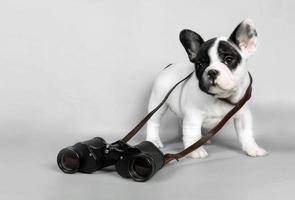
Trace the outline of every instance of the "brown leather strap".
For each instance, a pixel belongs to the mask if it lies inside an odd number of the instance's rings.
[[[138,125],[135,126],[122,140],[125,142],[127,142],[141,129],[152,116],[166,101],[174,89],[182,82],[189,78],[193,73],[192,71],[190,74],[180,81],[175,84],[168,92],[164,98],[159,105],[146,115],[146,117],[141,120]]]
[[[171,154],[169,153],[164,155],[165,160],[165,164],[166,164],[173,160],[177,160],[177,161],[181,158],[182,158],[188,154],[199,148],[199,147],[203,145],[218,132],[233,115],[242,108],[245,103],[251,98],[252,88],[252,81],[253,81],[251,76],[249,72],[250,82],[250,83],[243,97],[224,117],[221,121],[206,134],[201,138],[193,144],[187,148],[180,152],[175,154]]]

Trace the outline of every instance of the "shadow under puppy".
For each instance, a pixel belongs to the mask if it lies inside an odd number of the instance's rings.
[[[172,93],[166,102],[152,117],[147,124],[147,135],[146,140],[153,142],[158,147],[163,147],[159,134],[160,120],[163,114],[169,109],[179,117],[182,118],[182,130],[184,147],[186,148],[201,138],[201,127],[209,129],[215,126],[225,115],[243,96],[250,83],[250,79],[247,67],[247,59],[256,51],[257,45],[257,34],[253,22],[248,19],[240,23],[235,29],[229,38],[225,37],[219,37],[204,41],[200,35],[190,30],[182,30],[180,33],[180,40],[187,53],[191,63],[180,63],[172,64],[166,68],[159,74],[154,83],[149,102],[148,112],[149,112],[157,106],[162,100],[171,87],[177,82],[185,77],[194,70],[195,74],[179,85]],[[253,135],[252,118],[250,110],[247,104],[233,116],[234,124],[242,150],[248,155],[254,157],[267,155],[267,152],[256,143]],[[209,155],[204,148],[200,147],[188,156],[195,158],[204,158]],[[221,100],[226,99],[229,103]]]

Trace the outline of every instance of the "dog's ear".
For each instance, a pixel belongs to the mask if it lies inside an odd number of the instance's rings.
[[[194,62],[195,59],[199,50],[201,45],[204,41],[200,35],[190,30],[186,29],[185,29],[181,31],[179,36],[180,40],[186,51],[191,62]]]
[[[229,39],[234,43],[235,43],[238,48],[243,52],[246,57],[248,57],[250,56],[256,51],[257,47],[257,33],[252,20],[250,19],[246,19],[237,26],[231,35]]]

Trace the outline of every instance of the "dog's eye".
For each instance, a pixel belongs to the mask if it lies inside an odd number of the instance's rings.
[[[233,57],[228,55],[229,56],[225,56],[224,61],[225,64],[228,65],[232,63],[234,59]]]

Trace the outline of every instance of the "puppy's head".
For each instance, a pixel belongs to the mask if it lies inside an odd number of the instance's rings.
[[[196,75],[199,81],[199,86],[202,91],[220,98],[226,98],[232,95],[239,87],[247,74],[247,71],[245,63],[249,56],[250,56],[256,51],[257,39],[257,34],[252,21],[248,19],[240,23],[234,30],[229,38],[223,37],[215,38],[205,41],[202,38],[199,34],[187,29],[181,31],[180,36],[180,40],[186,51],[191,62],[195,64],[195,69]]]

